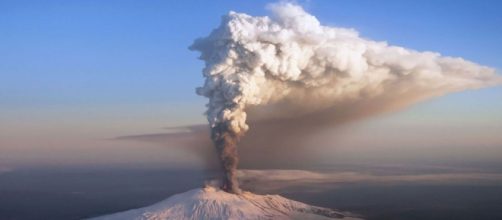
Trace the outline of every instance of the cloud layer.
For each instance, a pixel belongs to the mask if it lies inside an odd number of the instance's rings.
[[[297,187],[311,188],[315,191],[317,190],[321,191],[325,188],[334,188],[346,184],[354,184],[358,183],[373,184],[406,184],[404,183],[423,184],[470,184],[474,183],[479,184],[493,184],[497,185],[502,183],[502,174],[496,173],[464,172],[428,173],[416,174],[411,173],[399,174],[377,174],[366,172],[344,171],[327,171],[323,172],[304,170],[279,170],[239,170],[239,180],[247,187],[265,192],[276,192],[280,190],[286,190]]]

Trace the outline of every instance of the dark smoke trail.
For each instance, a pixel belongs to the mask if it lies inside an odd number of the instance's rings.
[[[237,178],[236,173],[238,162],[237,143],[239,139],[239,135],[234,133],[230,131],[226,123],[219,123],[212,129],[211,136],[219,155],[220,162],[224,172],[223,182],[221,187],[226,191],[231,193],[240,194],[241,190],[239,186]]]

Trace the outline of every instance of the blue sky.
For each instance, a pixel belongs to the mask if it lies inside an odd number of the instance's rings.
[[[197,54],[187,49],[195,38],[205,36],[218,25],[221,16],[231,10],[256,15],[268,15],[265,6],[269,1],[20,1],[1,0],[0,5],[0,119],[0,138],[9,141],[0,142],[0,151],[6,161],[34,160],[40,162],[56,157],[64,158],[61,163],[73,160],[66,151],[71,143],[91,139],[100,139],[134,133],[159,132],[162,127],[206,122],[202,114],[206,100],[195,95],[194,88],[203,83],[201,72],[204,63],[196,59]],[[312,0],[297,2],[326,25],[354,28],[364,37],[414,49],[434,51],[449,56],[457,56],[501,70],[502,32],[502,1],[326,1]],[[479,130],[499,128],[502,123],[502,89],[498,87],[449,95],[414,107],[404,112],[368,122],[380,128],[392,124],[423,124],[416,129],[429,129],[439,121],[454,128],[469,127]],[[40,158],[35,153],[47,152],[33,143],[42,140],[47,148],[64,153]],[[137,158],[137,148],[131,147],[130,160]],[[60,135],[74,138],[66,142],[57,140]],[[91,152],[82,145],[80,152]],[[145,152],[144,159],[153,157]],[[93,158],[81,163],[95,162]]]

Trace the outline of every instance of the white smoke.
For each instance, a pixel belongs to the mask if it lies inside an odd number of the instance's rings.
[[[396,109],[429,98],[452,92],[485,87],[498,84],[501,80],[494,69],[479,65],[460,58],[446,57],[434,52],[420,52],[362,38],[354,30],[321,25],[317,19],[303,10],[300,6],[290,3],[278,3],[267,6],[272,13],[271,17],[255,17],[241,13],[231,12],[222,18],[221,24],[208,37],[197,39],[190,48],[201,52],[200,59],[204,60],[206,65],[202,73],[206,79],[204,85],[196,90],[198,94],[209,98],[207,117],[212,128],[224,126],[223,132],[230,132],[237,140],[249,129],[246,110],[257,109],[273,106],[282,106],[278,108],[267,108],[268,114],[277,117],[293,117],[320,112],[336,112],[337,107],[349,111],[360,106],[350,103],[372,102],[372,107]]]

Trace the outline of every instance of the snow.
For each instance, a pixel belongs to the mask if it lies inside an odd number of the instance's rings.
[[[146,207],[93,218],[92,220],[190,220],[207,219],[216,220],[233,219],[231,220],[246,219],[305,219],[326,220],[333,219],[356,220],[361,218],[353,217],[348,213],[344,213],[330,209],[312,206],[285,198],[278,195],[257,195],[249,192],[245,192],[240,195],[231,194],[214,187],[206,186],[208,187],[195,189],[179,194],[175,195],[153,205]]]

